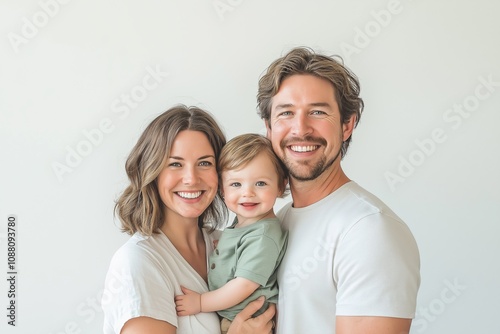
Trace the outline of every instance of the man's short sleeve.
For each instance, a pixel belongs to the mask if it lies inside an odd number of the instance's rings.
[[[416,299],[420,281],[420,261],[417,245],[411,233],[406,225],[394,218],[381,213],[376,213],[363,218],[351,227],[340,240],[334,262],[334,280],[337,284],[337,315],[356,316],[382,316],[402,318],[411,318],[415,317]]]

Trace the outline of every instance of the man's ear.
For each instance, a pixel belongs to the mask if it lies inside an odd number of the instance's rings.
[[[270,120],[265,120],[264,123],[265,121],[266,133],[266,137],[269,139],[271,139],[271,127],[269,121]]]
[[[344,122],[342,126],[343,130],[343,141],[345,141],[351,136],[355,126],[357,118],[356,114],[353,114],[345,124]]]

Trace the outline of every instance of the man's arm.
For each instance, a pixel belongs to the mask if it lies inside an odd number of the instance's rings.
[[[236,277],[218,289],[201,294],[195,292],[191,290],[181,287],[184,294],[175,297],[177,316],[183,316],[195,314],[201,312],[212,312],[226,309],[238,304],[253,293],[261,285],[245,278],[240,277]]]
[[[252,319],[252,315],[262,307],[265,301],[265,297],[261,297],[251,302],[234,318],[228,331],[228,334],[260,334],[258,333],[267,334],[272,333],[272,329],[274,328],[274,323],[272,320],[276,312],[276,308],[275,304],[271,303],[266,311],[260,315]]]
[[[408,334],[410,330],[411,319],[384,317],[354,316],[336,316],[336,333],[339,334]]]

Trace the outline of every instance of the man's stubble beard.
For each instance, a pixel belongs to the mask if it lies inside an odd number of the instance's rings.
[[[314,180],[323,174],[326,170],[330,168],[341,155],[341,149],[340,147],[337,153],[330,161],[326,161],[326,156],[322,156],[315,166],[309,166],[309,162],[298,162],[290,161],[284,154],[283,162],[288,170],[290,176],[294,179],[301,182],[306,181],[310,181]],[[302,169],[307,167],[307,171],[301,173],[299,169]],[[282,151],[285,152],[285,150]]]

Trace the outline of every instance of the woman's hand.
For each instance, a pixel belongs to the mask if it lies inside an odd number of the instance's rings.
[[[253,319],[251,316],[261,308],[265,301],[265,297],[262,296],[247,305],[234,319],[227,333],[228,334],[258,334],[256,333],[268,334],[273,332],[274,324],[273,318],[276,312],[276,308],[275,304],[271,303],[266,311]]]

